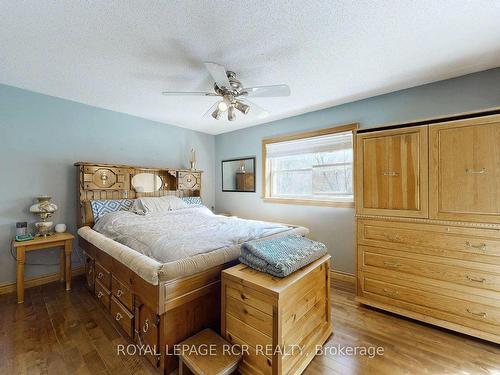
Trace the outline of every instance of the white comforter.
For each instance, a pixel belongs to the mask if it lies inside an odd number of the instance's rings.
[[[153,213],[143,216],[127,211],[121,211],[107,214],[97,221],[93,229],[104,235],[162,263],[166,263],[219,249],[233,246],[253,239],[265,237],[289,230],[291,228],[284,225],[267,222],[241,219],[234,217],[227,217],[213,214],[206,206],[195,206],[178,210],[159,213]]]

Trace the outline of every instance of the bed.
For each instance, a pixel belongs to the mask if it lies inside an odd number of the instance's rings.
[[[268,238],[289,234],[306,235],[309,231],[302,227],[227,217],[213,214],[208,208],[198,204],[172,211],[143,216],[127,211],[109,212],[95,222],[90,202],[170,196],[186,199],[200,197],[202,172],[179,169],[146,168],[129,166],[78,162],[78,187],[79,223],[78,238],[80,248],[84,251],[87,283],[88,288],[111,314],[117,324],[133,341],[148,348],[144,354],[153,365],[165,373],[173,371],[177,366],[176,358],[166,353],[167,349],[206,327],[219,331],[220,325],[220,275],[222,270],[236,264],[241,243],[254,238]],[[149,174],[155,182],[155,190],[148,192],[132,183],[140,178],[135,176]]]

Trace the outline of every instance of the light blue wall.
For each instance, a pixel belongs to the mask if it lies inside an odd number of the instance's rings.
[[[186,167],[191,147],[197,149],[198,167],[204,170],[203,199],[208,206],[216,205],[217,211],[233,213],[243,217],[281,221],[305,225],[311,229],[312,237],[327,243],[334,258],[334,268],[348,272],[354,272],[354,211],[350,209],[286,205],[263,203],[260,198],[261,176],[261,140],[265,137],[353,122],[358,122],[364,127],[500,106],[500,68],[368,99],[234,132],[213,136],[19,89],[0,84],[0,283],[15,281],[15,262],[10,255],[9,248],[16,221],[36,221],[28,212],[32,198],[40,194],[51,194],[60,208],[53,221],[67,223],[72,232],[76,226],[76,169],[72,164],[79,160],[152,166]],[[257,155],[257,193],[221,193],[220,160],[250,155]],[[49,251],[28,254],[27,261],[33,263],[59,263],[56,251]],[[57,272],[58,265],[48,266],[26,266],[27,277]],[[80,261],[76,252],[73,258],[74,265]]]
[[[217,167],[221,160],[251,155],[257,156],[257,193],[222,193],[221,188],[221,179],[220,168],[216,168],[216,211],[227,212],[243,217],[278,221],[303,225],[310,228],[312,237],[326,243],[334,259],[334,268],[347,272],[354,272],[354,210],[337,208],[264,203],[261,199],[261,140],[265,137],[321,128],[348,123],[358,122],[362,128],[373,127],[388,123],[406,122],[417,119],[477,110],[500,106],[500,68],[396,92],[326,109],[266,124],[219,135],[215,137],[215,160]]]
[[[111,111],[93,107],[0,84],[0,283],[15,281],[15,263],[9,252],[10,242],[14,234],[16,221],[34,222],[36,218],[27,211],[34,197],[40,194],[51,194],[59,209],[54,218],[54,223],[65,222],[73,233],[76,228],[76,168],[72,164],[77,161],[89,161],[147,166],[187,167],[191,146],[196,149],[199,169],[203,169],[203,201],[210,207],[214,205],[214,136],[175,127]],[[28,253],[26,262],[37,263],[59,263],[56,250]],[[26,276],[30,277],[57,272],[58,265],[50,266],[26,266]],[[81,261],[76,251],[73,256],[74,266]]]

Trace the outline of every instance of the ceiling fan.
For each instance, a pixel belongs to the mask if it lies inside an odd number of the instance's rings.
[[[290,89],[288,85],[284,84],[265,86],[251,87],[245,88],[242,84],[236,77],[236,72],[226,71],[225,66],[212,62],[203,63],[214,80],[214,92],[185,92],[165,91],[161,94],[168,96],[218,96],[222,98],[217,102],[205,113],[204,117],[209,115],[217,120],[221,118],[222,114],[227,113],[227,117],[230,122],[236,120],[236,109],[245,115],[251,112],[259,117],[267,115],[266,111],[254,103],[247,100],[248,97],[284,97],[290,95]]]

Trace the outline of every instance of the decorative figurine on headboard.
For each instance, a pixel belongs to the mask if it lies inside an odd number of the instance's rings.
[[[30,208],[30,212],[40,217],[41,221],[34,223],[37,230],[36,236],[43,236],[45,237],[53,234],[52,230],[53,222],[47,220],[56,212],[58,208],[56,204],[50,202],[51,198],[50,196],[41,196],[37,198],[37,203],[33,204]]]
[[[191,171],[195,171],[196,169],[196,154],[194,148],[192,148],[191,151],[190,169]]]

